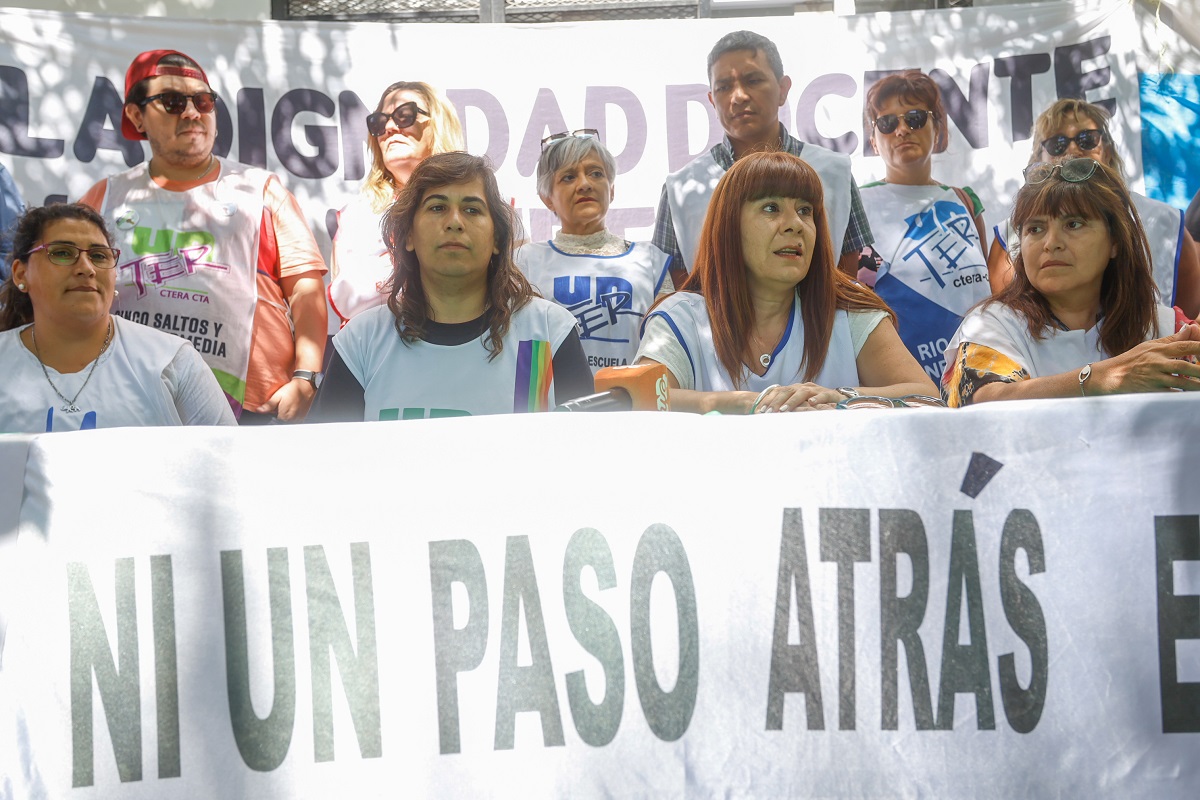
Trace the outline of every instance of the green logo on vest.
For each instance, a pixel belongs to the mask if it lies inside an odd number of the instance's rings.
[[[132,249],[138,256],[175,252],[188,248],[199,246],[209,246],[203,260],[211,262],[215,238],[211,233],[204,231],[175,231],[168,229],[153,229],[146,227],[136,227],[133,234]]]

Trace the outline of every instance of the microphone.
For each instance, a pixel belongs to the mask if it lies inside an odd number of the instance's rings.
[[[556,411],[617,411],[640,410],[669,411],[667,372],[666,367],[660,364],[640,364],[602,368],[594,378],[597,393],[571,400],[557,406]]]

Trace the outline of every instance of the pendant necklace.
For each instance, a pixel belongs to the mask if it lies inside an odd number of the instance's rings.
[[[47,368],[41,359],[36,337],[36,323],[31,328],[31,337],[35,353],[47,381],[56,394],[64,403],[60,410],[69,413],[78,413],[81,409],[74,403],[82,393],[99,363],[100,358],[110,345],[115,330],[110,316],[106,336],[101,348],[88,373],[83,384],[73,398],[68,399],[62,394],[49,376]]]
[[[772,359],[770,353],[764,353],[759,356],[759,361],[761,365],[765,368],[769,367]]]

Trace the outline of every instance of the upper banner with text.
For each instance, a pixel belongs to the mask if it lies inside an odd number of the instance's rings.
[[[608,227],[633,239],[648,239],[663,178],[720,139],[722,132],[707,98],[706,54],[718,37],[741,26],[756,29],[776,40],[794,85],[779,117],[796,136],[852,155],[860,182],[881,178],[884,170],[868,141],[862,115],[865,90],[887,72],[914,67],[929,71],[942,87],[952,130],[948,150],[935,162],[935,178],[977,189],[993,223],[1005,216],[1030,150],[1029,132],[1036,114],[1059,96],[1084,96],[1115,111],[1117,146],[1140,187],[1141,130],[1137,60],[1139,7],[1114,3],[1059,3],[840,17],[815,14],[769,18],[603,22],[528,26],[349,23],[243,23],[115,17],[0,9],[0,151],[30,203],[54,196],[78,197],[96,180],[144,160],[147,146],[122,139],[119,130],[125,69],[136,52],[165,47],[182,49],[203,63],[218,94],[218,153],[277,171],[302,202],[322,237],[334,210],[355,192],[366,170],[365,119],[384,87],[396,80],[425,80],[444,90],[463,119],[469,151],[487,154],[498,168],[502,188],[522,211],[534,240],[549,237],[554,219],[538,200],[533,176],[542,138],[552,132],[594,126],[615,155],[620,173]],[[1171,64],[1177,72],[1200,72],[1191,64]],[[1169,116],[1171,98],[1156,100]]]

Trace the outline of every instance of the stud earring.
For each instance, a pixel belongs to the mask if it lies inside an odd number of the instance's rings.
[[[18,283],[17,286],[18,289],[23,292],[26,290],[26,285],[23,283]]]

